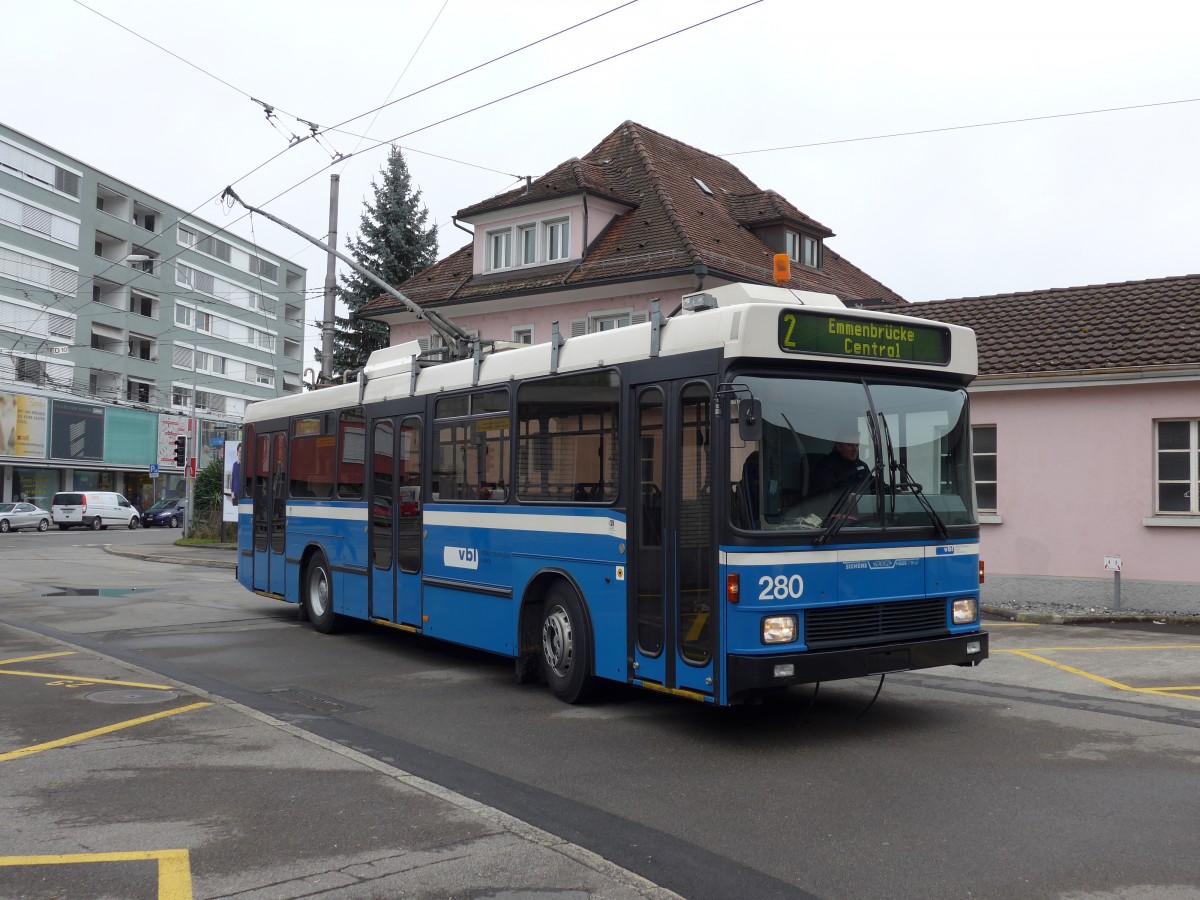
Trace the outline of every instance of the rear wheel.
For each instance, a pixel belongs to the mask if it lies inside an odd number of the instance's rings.
[[[68,530],[71,526],[67,524],[58,524],[58,528],[62,531],[64,531]]]
[[[11,527],[9,520],[5,519],[0,519],[0,533],[6,533],[10,531]]]
[[[559,699],[572,704],[586,702],[595,695],[595,680],[592,674],[592,642],[589,625],[583,612],[583,605],[575,591],[564,583],[560,582],[551,587],[544,602],[542,620],[541,662],[543,674],[552,691]]]
[[[340,618],[333,612],[333,587],[328,562],[322,554],[318,553],[311,561],[306,572],[303,600],[307,617],[317,631],[324,634],[334,633],[340,626]]]
[[[39,520],[37,531],[44,532],[48,530],[50,523],[48,519],[43,519]]]
[[[101,519],[97,516],[91,521],[90,526],[92,531],[99,531],[103,526]]]

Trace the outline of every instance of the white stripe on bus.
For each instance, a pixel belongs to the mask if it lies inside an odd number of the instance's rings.
[[[428,525],[487,528],[509,531],[523,531],[606,536],[622,540],[626,539],[626,525],[624,521],[606,516],[554,515],[531,513],[498,513],[476,511],[466,512],[437,510],[425,512],[424,522]]]
[[[299,505],[288,504],[286,508],[286,514],[288,518],[310,518],[345,521],[357,521],[366,522],[368,515],[366,507],[354,508]]]
[[[935,558],[942,556],[978,556],[979,544],[968,544],[948,544],[923,547],[906,547],[784,552],[780,553],[764,552],[755,553],[737,552],[722,552],[721,563],[727,565],[752,566],[808,565],[863,561]],[[946,548],[939,554],[939,548]]]

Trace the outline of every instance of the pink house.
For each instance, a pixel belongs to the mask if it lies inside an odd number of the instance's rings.
[[[1144,281],[912,304],[891,311],[970,326],[977,332],[981,374],[971,388],[977,492],[982,520],[981,553],[988,568],[984,599],[1014,601],[1033,597],[1111,608],[1115,599],[1115,576],[1104,562],[1120,558],[1121,607],[1200,612],[1200,274]]]
[[[564,338],[646,321],[654,299],[668,315],[686,293],[735,281],[772,284],[772,255],[787,252],[793,260],[790,287],[831,293],[854,300],[905,302],[825,245],[833,233],[773,191],[761,189],[730,163],[635,123],[626,121],[583,157],[570,159],[524,186],[460,210],[454,222],[471,235],[470,243],[398,287],[411,300],[450,316],[461,327],[486,339],[538,343],[549,340],[556,321]],[[426,346],[437,345],[437,337],[393,299],[384,295],[366,306],[360,315],[390,323],[392,344],[417,338]]]

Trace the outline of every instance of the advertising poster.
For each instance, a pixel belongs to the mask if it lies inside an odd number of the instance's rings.
[[[188,436],[190,420],[188,416],[182,416],[159,414],[159,430],[157,454],[157,463],[161,471],[165,469],[181,471],[175,464],[175,440],[179,435]]]
[[[51,430],[51,457],[59,459],[103,462],[104,442],[104,406],[73,401],[53,400],[52,405]]]
[[[222,522],[236,522],[238,518],[238,504],[243,486],[241,471],[241,441],[225,440],[224,445],[223,508]]]
[[[153,412],[115,408],[111,408],[106,411],[105,430],[106,462],[112,464],[138,465],[146,467],[155,462],[155,440],[158,416]]]
[[[46,457],[47,400],[42,397],[0,392],[0,456],[41,459]]]

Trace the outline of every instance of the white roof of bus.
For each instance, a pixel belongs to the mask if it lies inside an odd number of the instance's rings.
[[[847,316],[911,327],[911,317],[847,308],[832,295],[765,286],[733,284],[703,292],[718,307],[681,313],[666,320],[660,331],[660,356],[665,357],[709,349],[721,349],[726,358],[745,357],[793,362],[806,359],[829,362],[826,355],[786,353],[779,348],[778,321],[780,305],[836,309]],[[649,358],[651,346],[651,322],[567,339],[559,349],[558,374]],[[363,401],[371,403],[410,396],[411,368],[419,347],[415,341],[374,351],[363,371],[367,380]],[[359,384],[352,383],[254,403],[246,411],[245,422],[250,422],[354,406],[359,402]],[[480,361],[479,386],[550,374],[551,343],[544,343],[492,352]],[[962,326],[944,325],[951,334],[951,359],[948,366],[906,362],[898,369],[974,377],[978,365],[974,331]],[[469,359],[428,366],[418,373],[416,395],[472,388],[475,362]],[[853,366],[878,365],[877,361],[837,356],[837,363]]]

